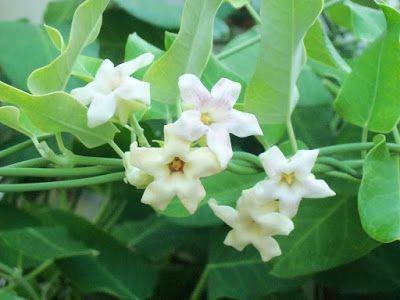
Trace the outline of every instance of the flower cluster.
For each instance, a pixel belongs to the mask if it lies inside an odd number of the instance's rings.
[[[322,198],[336,195],[323,180],[317,180],[311,172],[318,155],[319,150],[301,150],[288,160],[278,148],[274,146],[259,156],[268,177],[251,188],[243,192],[237,203],[236,210],[228,206],[219,206],[214,199],[210,200],[209,204],[214,213],[228,225],[233,228],[226,237],[224,243],[240,251],[250,243],[260,252],[262,260],[266,261],[281,254],[279,246],[272,236],[277,235],[288,235],[294,228],[291,220],[296,214],[302,198]]]
[[[200,178],[217,174],[226,168],[233,155],[230,134],[242,137],[263,134],[255,115],[233,109],[241,91],[241,84],[224,78],[218,81],[209,92],[197,77],[190,73],[180,76],[178,84],[183,105],[185,110],[176,122],[164,126],[164,141],[162,147],[139,147],[136,141],[132,143],[130,152],[124,154],[124,162],[126,173],[126,181],[132,185],[145,190],[141,201],[160,211],[165,210],[174,197],[178,197],[188,212],[193,214],[206,194]],[[223,242],[240,251],[250,243],[260,252],[262,260],[266,261],[282,253],[273,235],[287,235],[295,228],[291,219],[296,215],[301,198],[319,198],[331,196],[335,194],[323,180],[317,180],[311,172],[318,155],[318,150],[301,150],[288,160],[275,145],[259,156],[268,177],[251,188],[242,192],[235,209],[231,207],[218,205],[215,199],[209,200],[209,205],[216,215],[232,228]],[[137,70],[150,64],[154,57],[149,53],[115,67],[111,61],[105,60],[100,67],[93,81],[86,86],[72,91],[72,95],[84,105],[90,105],[88,111],[88,127],[95,127],[113,119],[124,125],[134,112],[150,105],[150,87],[148,83],[129,77]]]

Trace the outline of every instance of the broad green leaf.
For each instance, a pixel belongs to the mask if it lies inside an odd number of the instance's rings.
[[[72,71],[72,75],[86,82],[90,82],[93,81],[98,69],[103,61],[103,60],[97,58],[86,56],[81,55],[74,66]]]
[[[51,26],[47,25],[44,25],[48,35],[51,40],[56,48],[60,51],[64,51],[65,44],[64,41],[63,37],[59,31],[55,28]]]
[[[335,107],[339,114],[343,116],[346,121],[359,126],[367,128],[372,131],[379,132],[390,132],[400,119],[400,104],[398,95],[400,94],[400,77],[399,68],[393,67],[400,64],[399,38],[400,32],[400,14],[395,10],[385,5],[381,5],[387,21],[387,28],[384,34],[368,48],[356,62],[351,73],[345,81],[335,102]]]
[[[385,140],[382,136],[377,144],[368,154],[365,160],[363,171],[363,177],[359,193],[358,204],[361,221],[364,229],[370,236],[379,241],[385,243],[394,241],[400,238],[400,168],[398,155],[391,156],[391,155],[385,144]]]
[[[296,83],[306,58],[303,40],[308,30],[321,12],[323,4],[321,0],[306,0],[302,1],[290,0],[275,1],[271,0],[262,0],[261,5],[261,50],[255,73],[248,86],[245,97],[245,106],[246,110],[256,115],[263,128],[267,141],[272,144],[279,140],[298,100],[299,95]]]
[[[378,37],[384,31],[385,25],[384,15],[378,10],[355,3],[348,0],[331,7],[327,11],[328,16],[336,23],[348,29],[358,38],[368,41],[372,41]]]
[[[229,2],[233,7],[237,8],[237,9],[242,7],[248,3],[249,3],[249,0],[229,0]]]
[[[81,4],[82,0],[54,0],[49,3],[46,9],[44,16],[44,21],[48,24],[56,24],[69,23],[72,19],[75,11],[80,4]]]
[[[256,299],[274,293],[294,290],[304,283],[305,279],[280,279],[269,274],[271,270],[271,264],[261,261],[259,253],[251,246],[246,247],[241,253],[231,247],[224,245],[223,241],[228,231],[227,226],[214,232],[210,243],[209,260],[205,270],[208,281],[208,294],[210,299],[230,298],[235,299]]]
[[[169,50],[157,61],[151,66],[144,76],[144,80],[151,84],[152,92],[152,98],[157,101],[167,103],[176,103],[179,99],[178,78],[185,73],[191,73],[200,77],[204,70],[212,50],[213,22],[218,9],[223,0],[187,0],[184,8],[181,26],[181,28],[176,39]]]
[[[146,260],[134,252],[129,250],[113,237],[82,218],[63,211],[46,210],[36,215],[47,225],[52,226],[65,226],[73,238],[83,242],[90,247],[99,251],[99,256],[95,257],[84,256],[65,259],[57,262],[64,275],[68,278],[81,290],[85,293],[89,293],[102,292],[120,299],[144,299],[150,297],[156,282],[155,270],[146,261]]]
[[[0,290],[0,299],[5,300],[24,300],[24,298],[20,297],[13,291]]]
[[[74,15],[72,23],[70,36],[68,44],[64,52],[48,65],[34,71],[28,79],[28,87],[33,94],[45,94],[57,91],[62,91],[66,86],[71,75],[73,67],[84,48],[95,40],[99,32],[102,21],[102,15],[110,0],[87,0],[79,6]]]
[[[356,193],[355,187],[351,187],[351,192],[346,191],[345,185],[341,182],[332,187],[338,193],[342,193],[335,197],[323,199],[311,199],[302,201],[298,215],[294,218],[295,230],[287,237],[279,237],[278,241],[281,247],[283,254],[275,260],[272,274],[276,276],[288,278],[315,273],[342,265],[362,257],[367,254],[379,244],[366,235],[361,226],[358,216],[356,197],[352,195]]]
[[[38,261],[42,261],[65,258],[69,257],[87,255],[93,256],[97,255],[97,251],[90,249],[82,243],[78,242],[70,237],[66,229],[62,227],[28,227],[19,229],[0,232],[0,241],[9,247],[13,252],[17,251],[24,256]]]
[[[237,199],[240,197],[242,190],[247,189],[255,185],[259,181],[263,180],[265,177],[265,173],[263,173],[252,175],[240,175],[226,171],[217,175],[202,179],[202,182],[207,192],[207,194],[203,201],[201,202],[198,211],[193,216],[189,216],[189,214],[177,198],[172,202],[164,213],[166,216],[171,217],[170,221],[182,225],[205,226],[218,224],[222,222],[216,217],[209,207],[207,203],[210,198],[215,198],[218,202],[220,204],[235,206]],[[225,188],[229,185],[229,189]]]
[[[25,227],[32,227],[40,225],[40,222],[26,212],[10,206],[2,204],[0,207],[0,232],[10,230],[17,229]]]
[[[12,106],[4,106],[0,108],[0,123],[5,125],[30,137],[35,136],[41,135],[43,133],[32,125],[28,118],[21,114],[20,110],[16,107]]]
[[[340,55],[334,47],[331,41],[327,35],[321,23],[321,19],[317,19],[313,25],[310,28],[305,37],[304,42],[307,52],[307,57],[313,59],[330,67],[338,69],[345,75],[351,71],[350,67],[348,65]]]
[[[182,10],[185,0],[145,0],[147,1],[139,0],[132,0],[128,1],[124,0],[116,0],[115,2],[122,8],[137,18],[160,27],[175,29],[179,28]]]
[[[48,38],[44,29],[25,22],[17,21],[19,22],[0,22],[0,67],[9,80],[12,85],[21,89],[27,90],[27,79],[30,73],[37,68],[48,63],[56,57],[57,51]],[[27,54],[27,49],[29,49],[29,54]]]
[[[398,266],[400,263],[399,252],[400,248],[399,242],[386,244],[374,250],[368,255],[350,264],[317,275],[316,281],[320,284],[339,291],[347,293],[355,293],[366,294],[391,291],[400,288],[400,272]]]
[[[86,147],[93,148],[112,141],[117,129],[111,123],[107,123],[95,128],[89,128],[87,125],[87,109],[79,103],[71,96],[63,92],[58,92],[41,96],[34,96],[12,87],[4,83],[0,82],[0,97],[3,101],[18,106],[21,110],[23,114],[25,114],[35,127],[47,133],[56,133],[67,132],[72,134],[78,138]]]

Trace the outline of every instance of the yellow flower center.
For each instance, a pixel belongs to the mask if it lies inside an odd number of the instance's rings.
[[[288,173],[290,174],[283,173],[281,177],[281,181],[289,185],[292,185],[295,180],[295,174],[293,173]]]
[[[183,172],[183,169],[185,165],[185,162],[178,157],[174,157],[174,158],[168,165],[169,169],[171,173],[179,172]]]
[[[206,125],[210,125],[212,123],[212,119],[208,113],[202,113],[201,116],[201,122]]]

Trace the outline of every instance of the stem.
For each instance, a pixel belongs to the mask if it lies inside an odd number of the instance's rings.
[[[351,175],[356,178],[360,177],[359,173],[355,170],[349,166],[338,160],[334,158],[330,157],[320,157],[319,159],[318,157],[318,162],[325,164],[329,166],[333,167],[339,171],[342,171]]]
[[[55,169],[47,168],[20,168],[0,167],[0,176],[26,177],[57,177],[80,176],[87,176],[98,175],[106,173],[112,171],[116,171],[115,167],[96,166],[94,167],[68,168],[53,168]]]
[[[255,10],[250,2],[247,2],[245,5],[246,8],[249,13],[255,21],[256,23],[261,24],[261,19],[257,11]]]
[[[287,123],[287,129],[288,135],[291,145],[293,153],[294,155],[298,150],[297,141],[295,135],[292,123],[290,118],[289,116]]]
[[[325,173],[327,176],[339,178],[349,180],[356,182],[360,182],[360,179],[354,177],[346,173],[345,173],[338,171],[330,171]]]
[[[137,136],[139,145],[142,146],[146,147],[150,147],[150,145],[144,134],[144,132],[143,128],[142,128],[134,115],[132,115],[130,121],[131,119],[131,124],[135,131]]]
[[[244,166],[242,166],[233,162],[234,161],[230,161],[228,165],[228,166],[227,170],[231,171],[231,172],[243,175],[247,175],[261,173],[262,171],[262,169]]]
[[[122,158],[124,157],[124,153],[117,144],[113,141],[112,141],[110,142],[109,143],[109,144],[120,157]]]
[[[66,147],[63,140],[61,133],[56,133],[55,135],[57,144],[59,149],[62,152],[60,153],[66,154],[71,152],[66,148]]]
[[[44,262],[28,274],[25,278],[28,282],[29,281],[33,279],[37,276],[44,271],[53,264],[53,260],[48,260]]]
[[[249,39],[244,42],[243,43],[231,48],[225,50],[216,55],[217,58],[221,60],[230,56],[237,52],[241,51],[241,50],[251,46],[257,43],[261,40],[261,36],[259,35]]]
[[[202,294],[206,284],[208,275],[208,270],[209,270],[208,266],[206,266],[203,271],[190,297],[190,300],[197,300],[201,298]]]
[[[110,158],[94,157],[86,156],[74,155],[70,158],[72,162],[73,163],[79,165],[99,165],[112,166],[116,166],[123,167],[123,163],[122,159],[114,158]]]
[[[86,178],[67,180],[63,181],[47,182],[32,183],[22,184],[0,184],[0,192],[21,192],[38,191],[55,189],[60,188],[71,188],[82,187],[118,181],[122,180],[125,176],[125,172],[118,172],[105,175],[98,176]]]
[[[397,124],[393,130],[393,133],[394,139],[396,143],[396,144],[400,144],[400,135],[399,131],[397,127]]]
[[[42,158],[37,158],[31,159],[24,161],[12,164],[6,166],[4,167],[11,168],[20,168],[24,167],[25,168],[30,167],[34,167],[43,166],[47,164],[48,164],[48,160],[44,158],[40,157]]]
[[[32,142],[31,140],[27,140],[16,145],[10,147],[6,149],[0,151],[0,159],[10,155],[16,152],[18,152],[31,146],[32,146]]]
[[[257,156],[246,152],[242,152],[238,151],[233,153],[233,159],[242,160],[246,161],[254,165],[255,167],[262,168],[262,165],[260,160]]]
[[[362,131],[362,135],[361,140],[362,143],[366,143],[368,140],[368,128],[366,127],[364,127]],[[367,153],[365,150],[361,152],[362,159],[363,157],[364,159]]]

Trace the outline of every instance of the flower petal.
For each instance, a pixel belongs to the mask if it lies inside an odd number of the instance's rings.
[[[195,148],[189,152],[186,158],[185,173],[186,174],[195,178],[205,177],[213,175],[219,173],[222,169],[218,160],[216,156],[210,149],[206,147],[200,148]]]
[[[185,159],[186,155],[189,154],[190,146],[191,146],[191,142],[175,135],[175,133],[174,124],[169,124],[164,126],[164,149],[165,159],[167,160],[171,159],[175,157],[179,157],[183,159]]]
[[[117,71],[124,76],[129,76],[134,73],[138,70],[145,67],[149,65],[153,62],[155,56],[151,53],[144,53],[136,58],[118,65],[116,68]]]
[[[280,189],[280,190],[276,192],[279,194],[279,212],[283,214],[290,218],[292,218],[297,214],[300,202],[302,199],[301,195],[298,195],[298,193],[292,192],[288,189]]]
[[[229,231],[223,243],[228,246],[230,246],[234,248],[239,251],[242,251],[248,244],[247,242],[242,240],[239,238],[235,229],[234,229],[230,231]]]
[[[114,65],[112,61],[108,59],[105,59],[100,66],[95,76],[95,81],[100,82],[98,81],[108,83],[114,75],[115,74]]]
[[[303,195],[304,198],[322,198],[329,197],[337,195],[336,194],[328,185],[324,180],[319,179],[315,179],[314,175],[311,174],[305,178],[301,181],[302,185]]]
[[[240,94],[241,88],[241,84],[237,82],[232,81],[226,78],[222,78],[215,84],[211,91],[211,93],[213,100],[217,103],[224,103],[228,105],[231,109],[237,100]]]
[[[176,183],[177,194],[184,207],[185,207],[191,215],[197,210],[199,204],[206,194],[206,192],[200,180],[198,179],[191,179],[185,178],[184,180],[182,176],[180,181]]]
[[[184,139],[189,141],[193,141],[197,140],[204,135],[208,131],[208,127],[201,122],[201,115],[200,111],[196,110],[189,110],[183,112],[181,116],[173,125],[173,134],[174,134]]]
[[[93,128],[103,124],[110,120],[113,116],[116,110],[116,100],[114,94],[103,95],[98,93],[93,99],[89,107],[87,115],[88,123],[88,127]]]
[[[255,221],[259,224],[267,231],[268,235],[287,235],[294,229],[294,225],[292,221],[286,216],[280,213],[276,212],[269,212],[271,213],[263,214],[259,214],[261,215],[254,217]]]
[[[83,105],[85,105],[85,106],[90,104],[93,98],[96,93],[94,89],[95,82],[91,82],[90,83],[83,87],[78,88],[74,89],[71,91],[71,95]]]
[[[293,168],[296,173],[296,175],[302,176],[306,176],[311,173],[311,171],[314,166],[314,165],[319,153],[319,152],[318,148],[314,150],[301,150],[297,151],[295,155],[290,159],[290,164]]]
[[[233,228],[234,227],[236,222],[237,222],[238,215],[237,211],[233,208],[229,206],[222,205],[218,205],[217,201],[214,199],[209,199],[208,203],[210,207],[213,211],[215,215],[225,223],[231,227]]]
[[[229,134],[225,128],[221,126],[218,126],[214,123],[209,129],[207,133],[207,144],[210,149],[214,152],[218,159],[222,168],[226,168],[233,155],[233,151],[232,148]]]
[[[279,183],[274,180],[266,179],[257,183],[253,188],[249,189],[250,194],[260,201],[267,201],[276,200],[276,195],[275,191],[279,188]]]
[[[229,113],[226,119],[225,123],[227,128],[229,132],[239,137],[246,137],[256,135],[264,135],[255,116],[252,114],[232,109]]]
[[[130,154],[130,164],[153,176],[162,176],[168,174],[168,170],[164,163],[163,150],[162,148],[158,148],[138,147],[136,142],[131,145]]]
[[[158,210],[164,211],[175,195],[174,185],[171,185],[171,182],[163,180],[156,180],[149,184],[145,190],[141,200],[142,203],[150,205],[154,208]]]
[[[270,260],[274,257],[281,255],[282,253],[280,249],[279,245],[276,240],[271,237],[264,237],[253,242],[254,247],[258,250],[260,254],[263,261],[266,262]]]
[[[150,106],[151,97],[150,96],[150,83],[142,81],[131,77],[129,77],[124,79],[123,83],[115,91],[116,95],[120,98],[127,101],[138,101]]]
[[[268,176],[270,178],[280,177],[281,175],[282,168],[286,166],[287,164],[287,160],[281,151],[277,146],[273,146],[263,153],[259,155],[259,157]]]
[[[180,94],[182,99],[184,103],[192,104],[196,107],[199,107],[202,102],[207,102],[211,101],[211,95],[207,89],[195,75],[191,74],[183,74],[179,79],[178,86],[179,84]]]

